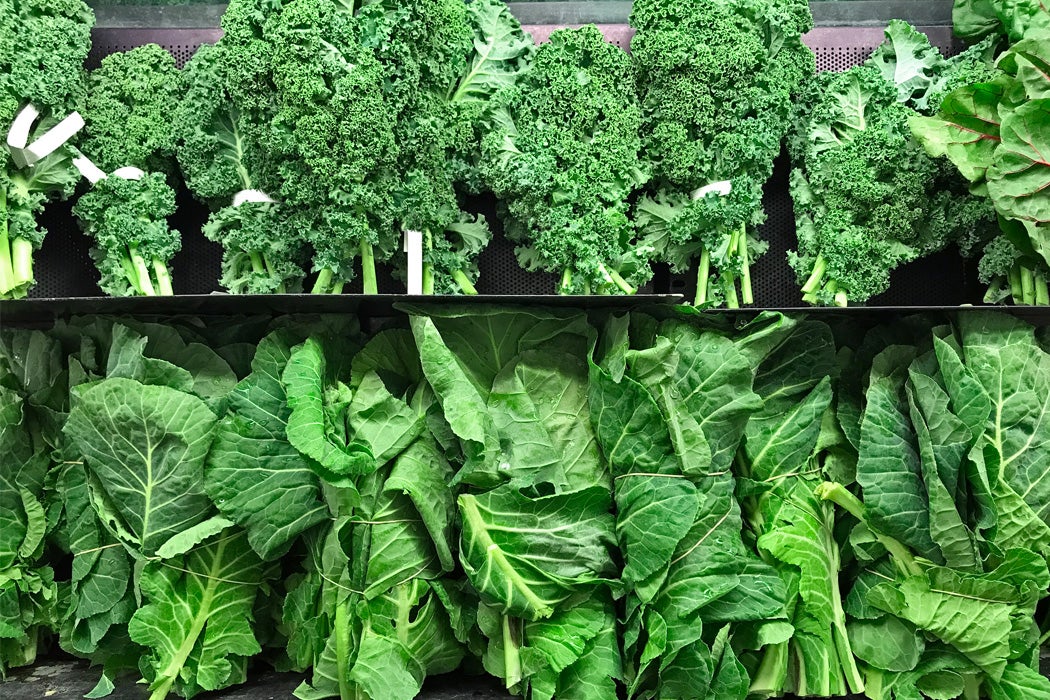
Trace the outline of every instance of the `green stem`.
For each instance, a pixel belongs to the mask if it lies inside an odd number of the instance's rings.
[[[153,260],[153,268],[157,278],[159,290],[159,294],[165,296],[173,296],[173,289],[171,276],[169,270],[163,262],[155,258]]]
[[[818,255],[810,276],[802,287],[801,290],[804,295],[810,295],[815,293],[820,287],[822,281],[827,269],[827,264],[824,258],[820,255]]]
[[[522,682],[522,669],[519,649],[521,645],[519,624],[509,616],[503,616],[502,621],[503,642],[504,652],[505,682],[507,689],[512,689]]]
[[[1035,304],[1039,306],[1045,306],[1050,305],[1050,289],[1045,274],[1041,271],[1035,272]]]
[[[568,268],[564,270],[558,289],[558,295],[566,295],[570,293],[573,277],[571,270]]]
[[[1011,292],[1012,299],[1015,304],[1021,304],[1023,295],[1021,279],[1020,266],[1019,264],[1015,264],[1009,271],[1008,276]]]
[[[373,295],[378,294],[378,290],[375,265],[374,249],[372,245],[369,241],[362,239],[360,243],[360,251],[363,285],[363,293]]]
[[[981,687],[981,682],[979,678],[976,674],[964,674],[964,683],[963,700],[980,700],[982,696],[980,691]]]
[[[344,288],[345,284],[345,280],[340,280],[333,283],[328,293],[334,295],[339,295],[343,293]]]
[[[694,305],[703,305],[707,300],[710,270],[710,252],[705,246],[702,250],[697,276],[697,285]]]
[[[17,237],[11,241],[12,257],[13,279],[15,288],[27,286],[34,280],[33,267],[33,247],[31,242],[25,238]]]
[[[739,252],[741,263],[741,296],[743,304],[750,305],[754,303],[750,271],[750,264],[748,252],[746,225],[742,225],[739,234]]]
[[[9,228],[7,214],[7,190],[0,186],[0,297],[7,295],[15,287],[11,254],[11,247],[9,239]]]
[[[422,294],[427,295],[433,295],[435,291],[435,285],[434,270],[431,264],[424,260],[421,273],[422,275]],[[429,229],[423,232],[425,251],[430,252],[433,248],[433,238]]]
[[[464,294],[473,296],[479,293],[467,275],[461,270],[456,269],[451,273],[454,280],[458,285]]]
[[[249,256],[253,272],[258,273],[266,273],[266,266],[264,262],[263,257],[260,253],[254,251],[249,253]]]
[[[351,640],[348,603],[344,601],[336,602],[334,628],[333,632],[336,642],[336,656],[339,691],[341,700],[355,700],[357,695],[349,681],[351,650]]]
[[[609,270],[608,274],[619,289],[628,295],[633,295],[637,293],[637,288],[631,285],[615,270]]]
[[[722,274],[723,285],[726,302],[726,306],[731,309],[735,309],[740,307],[736,286],[736,277],[730,272],[727,271]]]
[[[866,524],[879,541],[883,544],[894,558],[894,562],[905,575],[921,575],[922,571],[911,554],[903,544],[896,539],[883,535],[870,527],[866,519],[866,506],[855,496],[839,483],[825,482],[816,488],[816,495],[823,500],[829,500],[848,512],[860,521]]]
[[[1035,305],[1035,282],[1033,273],[1031,269],[1025,266],[1021,266],[1020,272],[1022,291],[1022,300],[1025,305]]]
[[[312,294],[321,294],[326,292],[332,281],[334,274],[331,268],[326,267],[319,271],[317,279],[311,291]]]
[[[146,296],[156,296],[156,292],[152,281],[150,272],[143,257],[138,252],[137,247],[133,246],[129,250],[131,261],[136,271],[139,283],[139,291]]]
[[[263,254],[262,258],[265,268],[266,273],[271,277],[277,277],[273,266],[267,254]],[[282,279],[278,284],[276,291],[279,294],[285,294],[287,291],[285,283]]]

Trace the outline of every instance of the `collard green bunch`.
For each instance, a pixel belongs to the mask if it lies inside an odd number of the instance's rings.
[[[91,254],[101,274],[100,288],[113,296],[173,294],[170,261],[181,246],[180,233],[168,227],[167,218],[175,212],[175,191],[166,179],[174,175],[177,138],[175,115],[184,96],[182,77],[170,52],[155,44],[148,44],[126,52],[109,55],[90,73],[84,111],[86,126],[80,149],[106,175],[81,196],[73,210],[83,230],[95,239]],[[138,172],[118,174],[122,168],[134,168]]]
[[[641,0],[634,4],[630,22],[637,32],[630,45],[643,114],[643,156],[653,176],[645,196],[636,204],[635,215],[643,247],[651,248],[653,259],[670,263],[673,271],[685,271],[698,261],[696,304],[736,306],[753,302],[749,265],[767,246],[755,235],[754,226],[763,221],[762,188],[770,176],[792,116],[792,101],[815,68],[813,53],[801,41],[801,35],[813,26],[807,3],[796,0],[719,0],[712,2],[679,2],[675,0]],[[722,187],[703,189],[722,182]]]
[[[34,105],[41,115],[34,124],[29,137],[30,144],[83,103],[85,88],[83,64],[90,48],[90,31],[94,21],[93,12],[80,0],[3,0],[0,4],[0,135],[4,141],[15,117],[28,104]],[[0,298],[23,297],[34,282],[33,255],[40,248],[46,233],[36,222],[47,201],[71,195],[80,175],[72,163],[77,154],[70,146],[58,149],[29,168],[19,168],[6,148],[0,150]]]
[[[606,41],[596,26],[556,31],[536,52],[532,67],[520,79],[516,87],[498,93],[494,128],[484,139],[486,181],[507,209],[507,235],[518,243],[518,261],[528,270],[540,269],[560,275],[559,293],[632,293],[651,276],[648,250],[635,245],[635,229],[628,217],[628,198],[648,177],[639,166],[641,112],[635,97],[630,59],[624,52]]]
[[[958,243],[966,250],[978,247],[994,235],[995,219],[992,208],[968,195],[965,183],[949,168],[931,158],[912,136],[908,121],[917,114],[931,112],[956,79],[982,72],[986,47],[977,47],[950,60],[943,59],[927,38],[905,23],[894,20],[886,31],[886,40],[865,64],[841,73],[824,73],[816,76],[806,94],[790,144],[794,163],[791,180],[798,234],[798,247],[788,258],[798,277],[804,300],[810,303],[843,305],[865,301],[889,288],[891,272],[901,265]]]

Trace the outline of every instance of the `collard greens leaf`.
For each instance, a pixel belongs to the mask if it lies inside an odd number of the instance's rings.
[[[81,393],[66,423],[65,433],[78,453],[84,456],[92,480],[95,505],[120,520],[110,524],[134,547],[145,554],[151,554],[168,539],[207,518],[212,513],[212,505],[204,491],[203,465],[212,441],[216,417],[200,398],[165,386],[149,386],[130,379],[106,379]]]
[[[610,580],[615,576],[612,556],[614,519],[611,513],[611,499],[607,487],[596,486],[578,491],[533,498],[509,484],[484,493],[460,495],[459,501],[462,523],[460,558],[468,577],[485,602],[498,607],[506,615],[536,620],[551,616],[559,604],[577,592]]]

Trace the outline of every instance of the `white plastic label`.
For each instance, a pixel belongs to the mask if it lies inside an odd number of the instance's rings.
[[[92,162],[92,161],[83,155],[73,160],[73,164],[77,168],[81,175],[93,185],[106,177],[105,173]]]
[[[126,180],[140,180],[146,175],[141,169],[131,166],[127,166],[116,170],[111,174],[115,177]]]
[[[423,294],[422,283],[422,233],[418,231],[404,231],[404,250],[407,255],[407,295],[419,295]]]
[[[726,180],[712,183],[700,188],[693,193],[693,199],[696,200],[703,198],[708,194],[713,193],[723,196],[729,195],[732,189],[731,181]]]
[[[275,201],[265,193],[259,190],[242,190],[234,195],[232,204],[235,208],[245,203],[251,202],[256,203],[271,203]]]
[[[7,141],[16,165],[21,168],[29,167],[52,153],[65,144],[84,127],[84,120],[77,112],[73,112],[30,144],[27,144],[32,125],[39,116],[38,109],[28,104],[17,116],[8,132]]]

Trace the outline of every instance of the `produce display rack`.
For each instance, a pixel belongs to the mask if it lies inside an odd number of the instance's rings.
[[[812,4],[816,25],[805,40],[815,51],[819,70],[843,70],[864,60],[883,38],[882,28],[890,18],[902,18],[918,26],[944,54],[956,53],[962,46],[951,34],[951,0],[924,2],[857,0],[849,2],[817,2]],[[223,5],[194,5],[190,6],[98,7],[89,65],[96,65],[105,55],[154,41],[169,50],[181,67],[201,44],[217,41]],[[63,300],[46,303],[65,306],[72,299],[98,296],[97,273],[89,257],[89,240],[77,227],[67,202],[50,206],[42,221],[49,233],[36,259],[37,283],[26,302],[0,303],[0,317],[24,316],[45,299]],[[770,250],[753,264],[752,271],[756,308],[790,308],[803,306],[796,279],[786,260],[786,252],[796,246],[794,217],[787,185],[789,166],[783,154],[765,191],[764,203],[767,219],[760,230]],[[955,305],[980,302],[981,292],[973,266],[949,250],[895,270],[888,292],[869,301],[869,306]],[[221,248],[200,233],[207,212],[184,191],[179,194],[179,211],[171,224],[183,234],[183,246],[172,265],[176,295],[207,295],[219,291]],[[631,2],[511,2],[510,8],[539,42],[559,27],[595,22],[611,42],[627,49],[633,32],[627,23]],[[524,271],[515,258],[512,243],[503,237],[492,198],[476,198],[471,208],[488,216],[495,238],[479,259],[480,276],[476,286],[483,295],[548,295],[556,289],[553,275]],[[642,293],[692,295],[695,288],[695,272],[674,274],[659,265],[652,281]],[[403,289],[386,270],[379,269],[379,292],[393,295]],[[198,308],[198,301],[186,299],[175,304],[189,309]],[[241,309],[257,309],[258,300],[243,299]],[[151,300],[132,300],[150,309]]]
[[[480,198],[473,203],[493,223],[494,243],[480,256],[479,298],[409,296],[397,293],[399,286],[386,270],[380,269],[380,295],[349,294],[338,296],[285,295],[235,296],[222,293],[218,286],[221,249],[200,234],[206,212],[184,191],[179,194],[179,212],[173,225],[183,233],[183,248],[172,263],[176,296],[153,298],[99,298],[95,270],[88,253],[89,240],[78,230],[67,203],[49,206],[42,223],[50,231],[36,259],[37,283],[26,300],[0,301],[0,325],[43,328],[56,319],[89,314],[168,319],[181,316],[215,317],[294,314],[354,314],[364,321],[399,315],[399,304],[467,303],[575,308],[601,313],[677,305],[693,295],[694,274],[658,269],[651,284],[635,297],[562,297],[553,295],[554,276],[524,271],[517,263],[512,243],[502,236],[492,200]],[[981,291],[973,265],[949,250],[894,271],[890,290],[862,308],[836,309],[805,307],[784,254],[795,246],[794,216],[787,186],[789,165],[783,153],[765,190],[764,202],[767,219],[760,231],[770,250],[752,266],[755,307],[720,312],[744,319],[763,310],[850,315],[862,323],[875,323],[914,313],[965,313],[980,303]],[[815,27],[805,38],[816,54],[818,70],[842,70],[862,62],[883,39],[883,27],[890,18],[906,19],[921,31],[947,56],[962,48],[951,32],[951,1],[856,0],[812,3]],[[217,41],[223,5],[98,6],[89,66],[95,66],[105,55],[154,41],[172,52],[180,68],[201,44]],[[631,2],[510,2],[510,7],[537,41],[544,41],[555,28],[596,23],[610,42],[627,49],[632,33],[627,23]],[[82,697],[96,682],[98,673],[81,662],[50,658],[13,672],[0,689],[4,700]],[[509,697],[494,680],[456,676],[428,680],[421,697],[425,700],[501,700]],[[228,700],[290,697],[301,677],[270,672],[253,677],[247,685],[199,697]],[[1008,311],[1037,325],[1050,325],[1050,309],[1006,307]],[[118,689],[110,698],[123,700],[147,697],[142,686]],[[1043,671],[1050,674],[1050,659],[1044,658]]]

